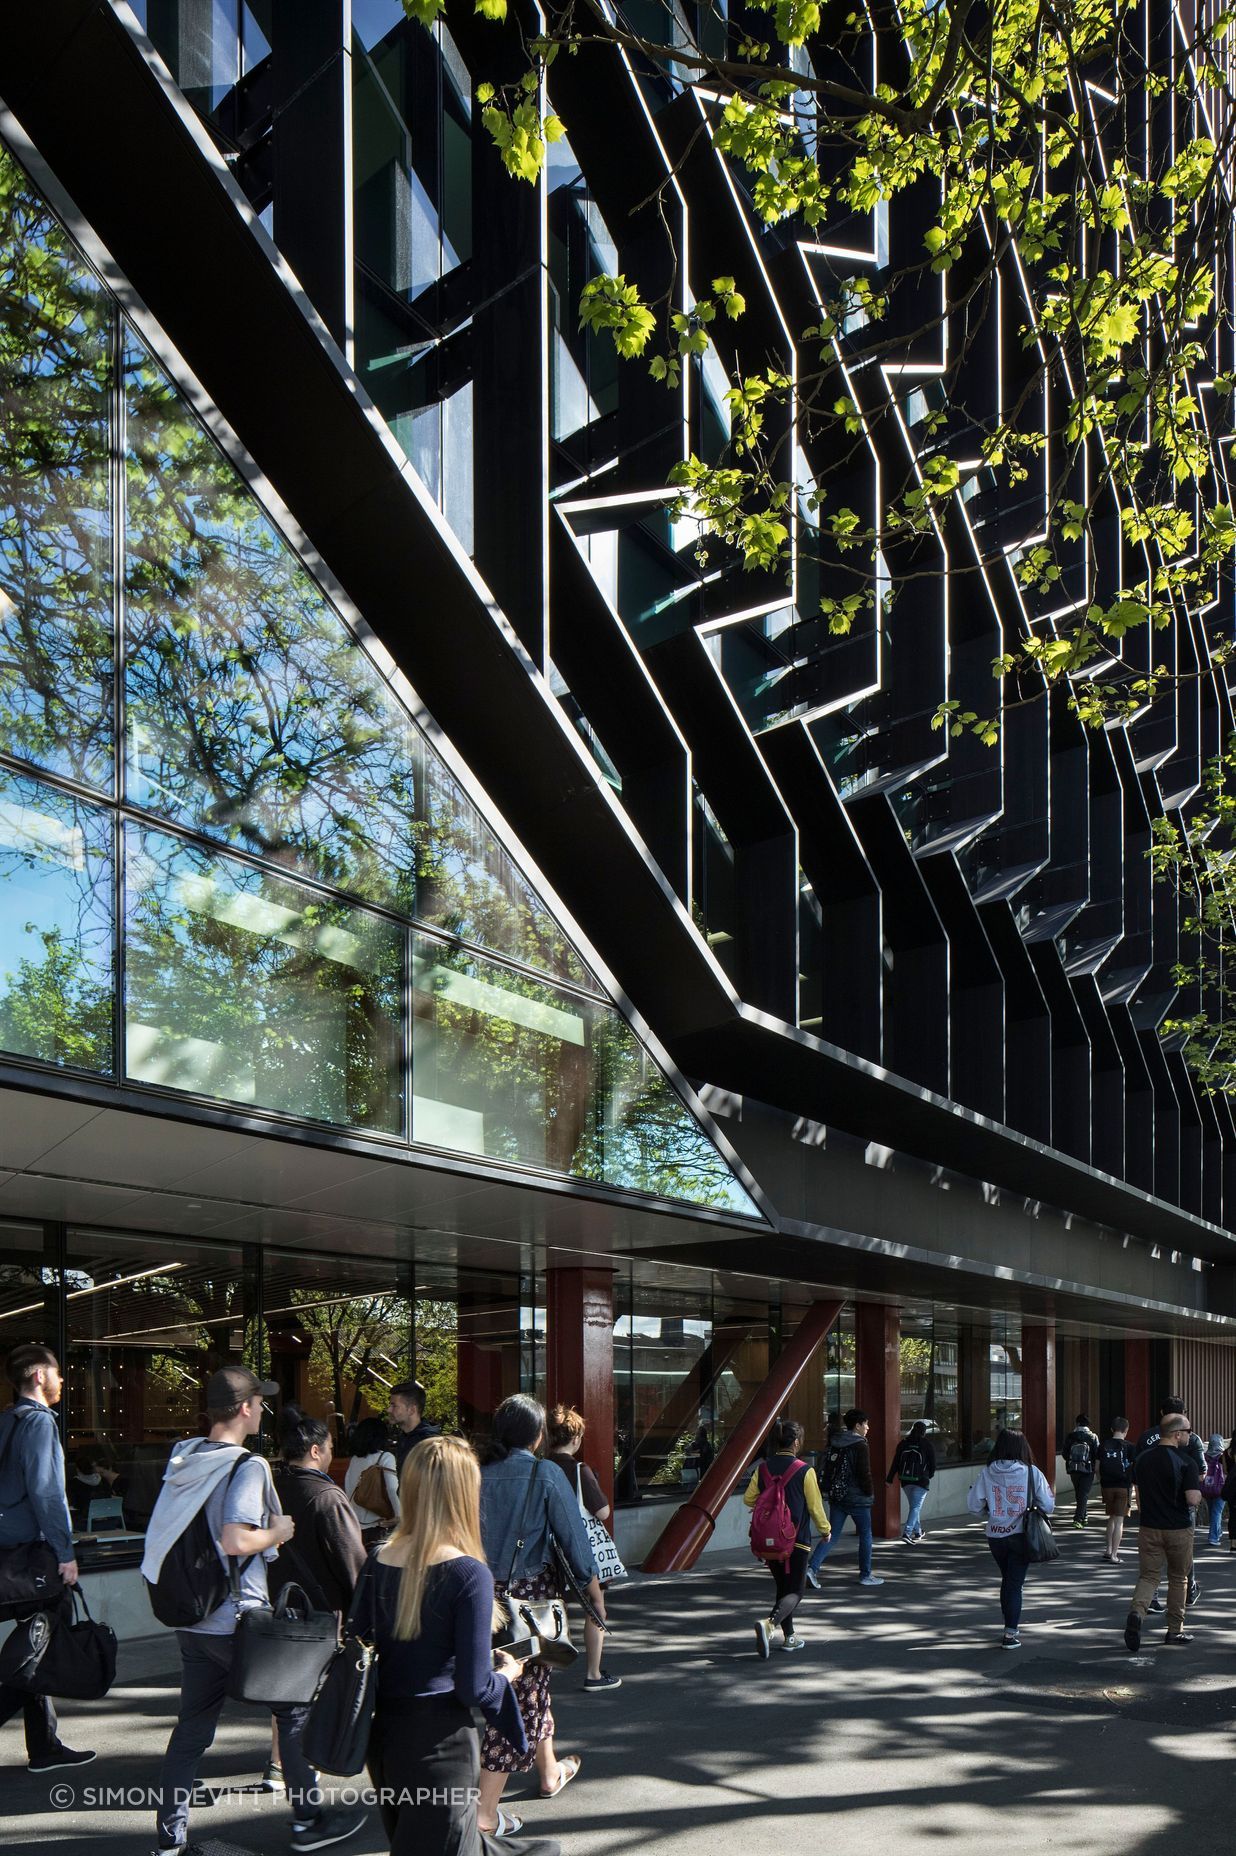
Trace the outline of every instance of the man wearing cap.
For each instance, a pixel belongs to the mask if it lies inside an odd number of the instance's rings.
[[[267,1563],[294,1534],[294,1522],[282,1513],[265,1460],[246,1446],[261,1428],[264,1398],[274,1397],[279,1388],[242,1367],[228,1366],[212,1374],[205,1390],[210,1433],[177,1446],[171,1455],[148,1531],[141,1574],[155,1584],[169,1549],[203,1508],[220,1557],[239,1559],[239,1601],[230,1595],[198,1625],[176,1631],[183,1665],[179,1716],[166,1750],[160,1776],[161,1803],[157,1818],[158,1852],[187,1852],[189,1804],[201,1759],[211,1745],[227,1693],[237,1619],[242,1611],[268,1604]],[[293,1813],[292,1850],[314,1851],[344,1840],[362,1826],[365,1812],[324,1811],[316,1800],[317,1775],[305,1760],[300,1745],[307,1707],[274,1708],[288,1801]]]

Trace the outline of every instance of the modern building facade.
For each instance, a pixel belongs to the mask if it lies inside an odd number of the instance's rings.
[[[806,512],[792,587],[730,568],[672,519],[665,478],[685,449],[722,454],[726,372],[751,348],[786,355],[838,263],[879,271],[904,230],[885,220],[827,243],[761,232],[679,87],[586,53],[553,72],[567,132],[538,187],[515,186],[472,121],[489,46],[466,11],[427,34],[394,1],[48,0],[5,23],[0,75],[0,1342],[43,1336],[67,1359],[66,1444],[119,1467],[120,1515],[83,1512],[84,1554],[121,1564],[148,1516],[166,1442],[196,1427],[207,1373],[242,1356],[345,1430],[413,1369],[430,1387],[430,1416],[478,1434],[497,1399],[518,1387],[580,1402],[591,1427],[584,1453],[616,1488],[621,1539],[650,1550],[685,1495],[748,1457],[773,1410],[794,1409],[818,1444],[826,1415],[856,1400],[872,1411],[877,1455],[923,1415],[958,1486],[1003,1422],[1022,1422],[1045,1455],[1079,1408],[1141,1424],[1170,1386],[1206,1430],[1236,1423],[1236,1123],[1160,1036],[1181,944],[1176,897],[1150,884],[1150,820],[1186,808],[1231,713],[1201,629],[1175,641],[1199,672],[1128,726],[1090,732],[1044,687],[1007,708],[998,752],[929,726],[939,701],[969,697],[1017,616],[1000,592],[949,581],[841,640],[818,614],[828,570]],[[680,292],[734,274],[749,308],[669,394],[576,325],[579,291],[593,274],[623,270],[652,294],[669,278],[664,213],[682,256]],[[908,428],[933,404],[930,359],[898,391]],[[1011,521],[976,489],[965,522]],[[635,210],[674,169],[660,212]]]

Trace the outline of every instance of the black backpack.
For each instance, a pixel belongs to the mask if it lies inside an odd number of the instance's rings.
[[[844,1502],[851,1488],[853,1479],[852,1447],[833,1445],[828,1450],[823,1473],[823,1491],[833,1501]]]
[[[1099,1458],[1100,1480],[1110,1486],[1119,1486],[1126,1483],[1133,1453],[1125,1440],[1112,1438],[1100,1446]]]
[[[173,1628],[192,1628],[207,1619],[229,1595],[229,1579],[208,1523],[205,1500],[193,1519],[167,1551],[156,1582],[144,1581],[155,1618]],[[227,1488],[248,1456],[247,1452],[236,1459],[223,1487]]]
[[[898,1472],[901,1482],[920,1483],[926,1481],[926,1467],[924,1455],[918,1445],[906,1443],[902,1447]]]
[[[1081,1434],[1076,1434],[1070,1445],[1067,1466],[1070,1475],[1091,1474],[1092,1466],[1091,1445],[1089,1439]]]

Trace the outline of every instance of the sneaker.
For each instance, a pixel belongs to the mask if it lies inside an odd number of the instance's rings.
[[[295,1852],[311,1852],[345,1841],[366,1824],[367,1813],[363,1811],[325,1810],[311,1823],[293,1826],[291,1837],[291,1849]]]
[[[859,1584],[865,1587],[876,1587],[881,1586],[885,1582],[883,1578],[873,1574],[869,1574],[859,1578]]]
[[[821,1590],[821,1583],[819,1575],[812,1567],[808,1566],[806,1577],[808,1582],[815,1590]]]
[[[1149,1608],[1150,1612],[1160,1613],[1164,1612],[1166,1608],[1164,1602],[1156,1596],[1150,1603]]]
[[[1202,1589],[1196,1578],[1191,1579],[1186,1603],[1190,1606],[1196,1605],[1199,1601],[1202,1594]]]
[[[622,1679],[602,1669],[598,1677],[587,1677],[584,1684],[584,1692],[593,1692],[618,1689],[622,1686]]]
[[[1132,1653],[1136,1653],[1140,1650],[1141,1642],[1141,1629],[1142,1621],[1140,1615],[1134,1612],[1129,1612],[1124,1629],[1124,1637],[1127,1649]]]
[[[1021,1644],[1020,1636],[1016,1630],[1005,1630],[1002,1639],[1002,1648],[1008,1650],[1020,1648]]]
[[[206,1846],[196,1842],[171,1845],[159,1845],[151,1849],[148,1856],[206,1856]]]
[[[763,1659],[768,1660],[770,1653],[771,1631],[771,1625],[768,1619],[761,1619],[755,1623],[754,1628],[757,1644],[757,1654]]]
[[[793,1633],[789,1638],[784,1638],[778,1647],[785,1652],[790,1653],[802,1650],[806,1647],[806,1640]]]
[[[1164,1640],[1165,1644],[1176,1646],[1188,1645],[1195,1640],[1190,1633],[1181,1632],[1165,1634]]]
[[[28,1761],[28,1770],[32,1773],[39,1774],[61,1769],[76,1767],[92,1762],[96,1757],[95,1751],[77,1751],[62,1745],[56,1745],[47,1753]]]
[[[284,1792],[286,1788],[282,1769],[277,1763],[269,1762],[265,1768],[257,1788],[260,1792],[269,1793]]]
[[[901,1537],[902,1544],[910,1545],[914,1543],[916,1537],[905,1532]]]

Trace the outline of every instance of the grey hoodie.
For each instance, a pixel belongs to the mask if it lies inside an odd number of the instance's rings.
[[[252,1455],[241,1446],[219,1444],[206,1451],[199,1447],[209,1440],[196,1437],[178,1446],[170,1457],[146,1535],[145,1550],[140,1570],[143,1579],[156,1584],[166,1555],[240,1458]],[[270,1506],[273,1512],[282,1512],[273,1484],[270,1488]],[[263,1557],[272,1560],[277,1550],[269,1549]]]

